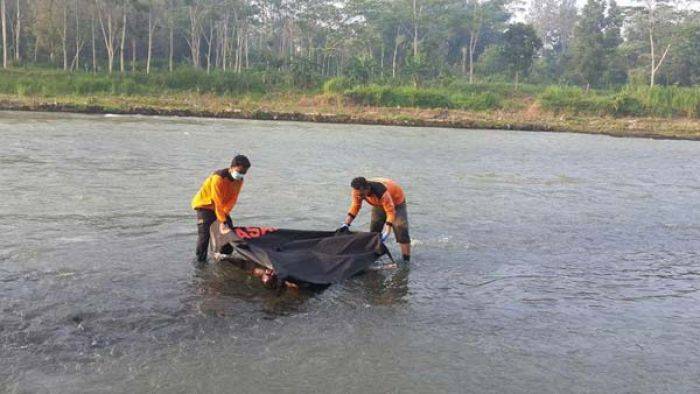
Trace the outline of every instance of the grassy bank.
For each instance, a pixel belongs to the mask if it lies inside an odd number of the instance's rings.
[[[6,109],[100,113],[130,113],[260,119],[279,119],[330,122],[473,128],[492,128],[596,133],[623,136],[700,139],[700,88],[661,87],[653,89],[628,87],[615,91],[584,90],[572,87],[521,85],[517,90],[508,84],[468,84],[461,80],[435,81],[431,87],[420,88],[398,85],[357,85],[346,79],[334,79],[300,88],[293,78],[283,73],[249,72],[241,74],[205,73],[184,69],[173,73],[115,76],[35,70],[0,71],[0,108]]]

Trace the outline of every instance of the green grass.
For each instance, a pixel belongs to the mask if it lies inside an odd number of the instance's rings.
[[[263,93],[293,89],[293,78],[288,74],[273,72],[251,71],[240,73],[206,72],[183,68],[170,73],[160,72],[149,75],[141,74],[95,74],[79,72],[69,73],[58,71],[34,70],[0,70],[0,93],[24,96],[40,96],[44,97],[61,96],[112,95],[121,96],[144,95],[161,95],[173,92],[186,92],[209,93],[224,95],[233,95],[243,93]]]
[[[499,95],[486,91],[477,91],[465,92],[453,91],[443,88],[433,88],[399,87],[370,85],[368,86],[357,86],[344,92],[344,96],[355,104],[362,105],[393,107],[445,108],[452,108],[476,110],[500,109],[501,101]]]
[[[618,91],[587,91],[574,87],[556,87],[547,87],[538,97],[538,101],[543,108],[556,112],[617,116],[681,117],[694,118],[700,118],[700,87],[682,88],[673,86],[669,87],[626,87]]]
[[[627,86],[617,90],[589,90],[568,86],[543,86],[522,84],[516,89],[508,83],[469,83],[462,78],[424,82],[425,87],[403,86],[399,81],[383,84],[360,85],[347,78],[329,78],[321,85],[324,93],[341,97],[351,104],[384,107],[450,108],[474,111],[521,110],[536,102],[542,109],[557,113],[583,114],[596,116],[671,117],[700,118],[700,87],[643,87]],[[87,97],[93,96],[116,97],[161,97],[176,93],[209,94],[240,99],[266,97],[271,100],[283,102],[293,95],[315,95],[320,84],[299,88],[292,73],[252,70],[239,73],[217,71],[210,73],[189,68],[180,68],[171,73],[162,71],[150,74],[96,74],[80,72],[73,73],[42,69],[13,69],[0,71],[0,94],[28,97],[56,97],[60,96]]]

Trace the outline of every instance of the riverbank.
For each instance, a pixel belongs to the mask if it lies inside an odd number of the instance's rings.
[[[309,95],[279,93],[257,98],[245,97],[241,99],[233,99],[214,95],[200,94],[171,95],[164,97],[131,96],[125,97],[94,96],[88,97],[24,97],[13,95],[0,95],[0,110],[60,112],[95,114],[129,114],[266,120],[304,121],[330,123],[459,128],[469,129],[505,129],[531,131],[566,132],[608,135],[618,137],[700,140],[700,119],[634,117],[636,118],[558,114],[538,108],[537,102],[524,109],[486,111],[469,111],[454,109],[397,108],[363,106],[351,104],[341,96],[325,94]]]

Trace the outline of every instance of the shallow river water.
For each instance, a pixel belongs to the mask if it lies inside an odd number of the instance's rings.
[[[699,392],[700,382],[700,142],[612,138],[587,135],[225,120],[68,115],[0,112],[0,392],[497,392]],[[235,152],[247,153],[254,164],[233,215],[234,223],[304,229],[336,229],[349,205],[349,181],[355,175],[381,175],[395,179],[406,189],[415,256],[407,268],[365,274],[316,294],[275,294],[231,266],[212,264],[198,271],[192,264],[196,227],[189,201],[209,172],[226,166]],[[355,223],[366,229],[370,216],[366,208]]]

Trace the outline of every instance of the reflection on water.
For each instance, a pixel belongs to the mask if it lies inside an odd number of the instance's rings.
[[[303,392],[695,392],[699,390],[700,270],[700,171],[698,142],[635,140],[577,135],[187,119],[0,113],[0,392],[163,392],[280,391]],[[359,174],[393,176],[408,192],[415,251],[411,265],[371,271],[324,289],[275,292],[229,263],[192,267],[196,223],[188,201],[209,171],[225,166],[234,152],[246,152],[254,162],[233,218],[236,224],[324,230],[336,228],[349,205],[348,180]],[[368,211],[357,219],[357,228],[368,226]]]

